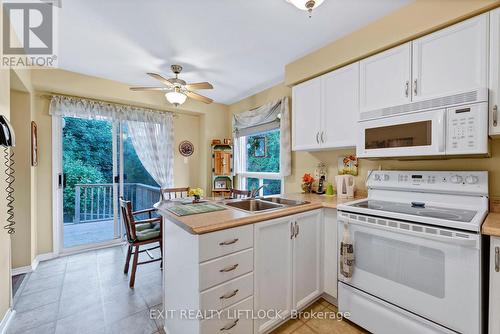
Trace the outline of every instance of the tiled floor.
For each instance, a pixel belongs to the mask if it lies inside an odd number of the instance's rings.
[[[28,276],[18,292],[14,307],[16,314],[9,328],[8,334],[80,334],[87,333],[98,334],[102,333],[141,334],[163,333],[162,320],[151,320],[150,310],[162,310],[162,273],[157,262],[139,266],[136,279],[136,286],[133,290],[128,287],[128,277],[122,273],[125,259],[125,247],[119,246],[100,250],[87,252],[40,263],[36,271]],[[336,307],[321,299],[306,310],[312,313],[307,313],[299,319],[289,321],[272,333],[279,334],[346,334],[369,333],[349,322],[327,319],[311,319],[313,312],[336,312]],[[157,250],[152,250],[153,255],[158,256]]]
[[[125,249],[119,246],[100,250],[83,253],[40,263],[39,267],[27,279],[20,290],[14,306],[16,314],[9,328],[9,334],[21,333],[26,334],[61,334],[100,333],[141,334],[162,333],[162,325],[150,319],[149,310],[160,308],[162,300],[162,273],[158,262],[139,266],[134,291],[128,288],[128,277],[122,273],[125,259]]]
[[[74,224],[64,224],[64,247],[67,248],[80,245],[91,244],[114,239],[114,222],[111,220],[104,221]]]
[[[333,315],[337,313],[337,308],[333,305],[322,299],[321,299],[306,309],[304,315],[298,319],[288,321],[271,333],[274,334],[329,334],[352,334],[369,333],[369,332],[346,320],[341,320],[333,319]]]

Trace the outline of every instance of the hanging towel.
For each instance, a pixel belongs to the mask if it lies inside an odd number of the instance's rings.
[[[350,239],[348,223],[346,221],[344,224],[344,231],[343,236],[340,247],[340,272],[348,282],[353,275],[354,263],[354,249],[353,244]]]

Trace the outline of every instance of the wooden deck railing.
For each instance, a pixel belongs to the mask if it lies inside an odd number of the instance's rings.
[[[75,213],[73,223],[80,223],[102,221],[113,219],[114,214],[113,199],[113,190],[114,184],[109,183],[105,184],[77,184],[75,187]],[[149,208],[160,199],[160,188],[148,185],[137,183],[125,183],[123,197],[132,201],[134,211]]]

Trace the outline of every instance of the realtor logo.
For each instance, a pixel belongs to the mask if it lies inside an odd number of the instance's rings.
[[[4,1],[2,5],[3,7],[2,46],[2,67],[29,67],[33,66],[42,67],[55,67],[55,63],[57,59],[55,52],[54,41],[55,31],[55,8],[60,6],[60,2],[42,1]]]

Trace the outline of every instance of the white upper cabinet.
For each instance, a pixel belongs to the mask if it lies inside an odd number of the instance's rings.
[[[357,123],[359,116],[359,63],[354,63],[327,74],[321,77],[322,83],[322,128],[320,138],[322,148],[336,148],[351,147],[356,145],[357,133]]]
[[[292,92],[292,144],[293,150],[305,150],[316,149],[320,147],[321,117],[321,82],[320,78],[316,78],[293,87]]]
[[[490,130],[490,135],[496,136],[500,135],[500,122],[499,118],[500,96],[500,7],[490,12],[490,53],[489,88]]]
[[[292,117],[293,127],[292,134],[293,150],[316,150],[321,149],[355,147],[356,143],[356,127],[359,114],[359,63],[355,63],[293,87],[292,92]]]
[[[488,51],[488,14],[484,14],[428,35],[413,41],[412,46],[413,50],[412,71],[413,80],[412,85],[412,101],[425,100],[487,87]]]
[[[410,90],[411,72],[411,47],[409,42],[398,47],[393,48],[360,61],[360,111],[362,112],[409,103],[411,98]]]

